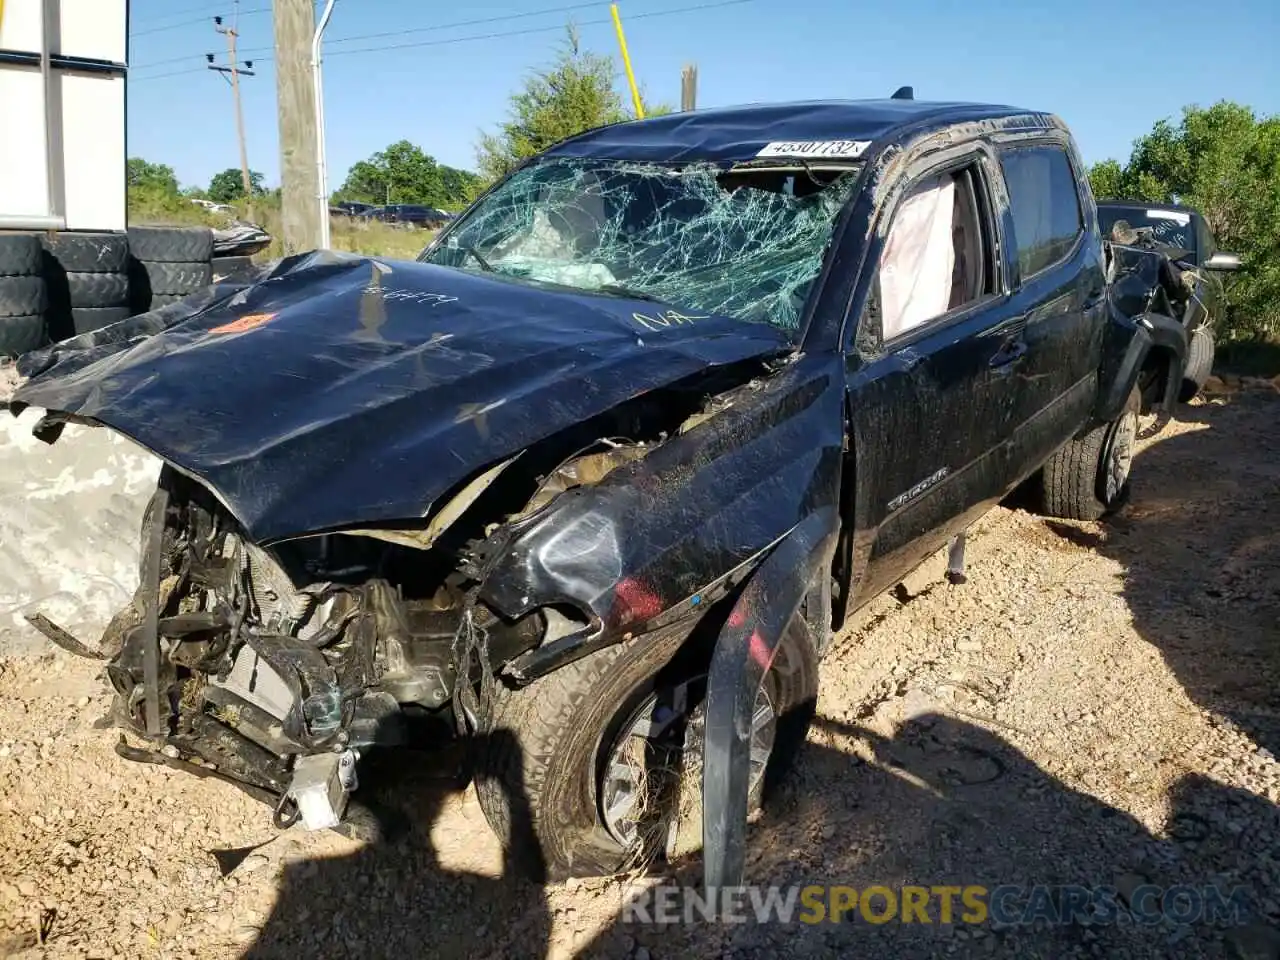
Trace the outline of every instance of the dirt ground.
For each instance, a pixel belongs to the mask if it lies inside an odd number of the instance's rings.
[[[644,925],[622,917],[623,882],[590,879],[542,889],[514,876],[469,790],[459,790],[447,757],[414,758],[400,770],[412,832],[393,846],[366,846],[332,834],[275,833],[264,809],[227,785],[117,758],[114,732],[94,727],[108,705],[93,664],[56,653],[0,661],[0,954],[49,958],[391,957],[887,957],[1280,957],[1280,413],[1280,392],[1254,389],[1218,393],[1181,409],[1179,419],[1143,446],[1128,510],[1106,525],[1051,522],[1005,507],[985,517],[970,544],[970,582],[954,587],[938,581],[936,563],[871,605],[861,626],[839,638],[825,665],[818,714],[795,768],[751,831],[748,882],[760,884],[932,885],[1109,884],[1130,898],[1141,884],[1241,887],[1252,919],[1233,927],[1199,923],[1033,925],[904,923]],[[671,869],[685,883],[697,882],[696,862]],[[212,851],[239,861],[225,877]]]

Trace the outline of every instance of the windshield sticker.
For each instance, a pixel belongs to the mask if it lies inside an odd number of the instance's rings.
[[[668,310],[656,315],[649,315],[638,313],[633,313],[633,319],[647,329],[652,331],[673,326],[680,326],[702,320],[708,319],[708,316],[695,316],[685,315],[675,310]]]
[[[275,317],[277,313],[259,313],[245,315],[233,321],[210,329],[209,334],[232,334],[255,329],[264,325]]]
[[[367,295],[379,297],[387,301],[408,301],[436,306],[457,301],[458,297],[442,294],[408,290],[386,289],[374,284],[366,286],[363,292]]]
[[[835,140],[837,141],[792,141],[770,142],[756,154],[757,158],[786,157],[798,157],[802,158],[819,157],[843,159],[854,159],[860,157],[870,145],[870,141]]]
[[[1191,219],[1189,214],[1180,212],[1160,210],[1146,210],[1147,218],[1171,220],[1184,226],[1188,225]]]

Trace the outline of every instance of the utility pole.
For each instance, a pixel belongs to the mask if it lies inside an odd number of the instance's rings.
[[[247,155],[247,148],[241,101],[239,79],[241,75],[254,76],[253,70],[240,67],[236,49],[238,13],[238,0],[235,0],[233,22],[231,27],[225,27],[221,16],[214,16],[215,30],[227,37],[229,65],[224,67],[214,64],[214,54],[206,54],[210,70],[218,72],[229,78],[233,93],[239,148],[243,190],[247,202],[252,202],[252,185]],[[247,61],[244,67],[252,69],[252,61]]]
[[[318,134],[316,127],[316,95],[312,65],[312,49],[316,29],[314,0],[273,0],[282,194],[282,239],[286,255],[318,248],[322,245],[320,207],[316,195],[319,181]]]
[[[696,109],[697,68],[695,64],[687,64],[682,71],[681,96],[681,111],[692,111]]]

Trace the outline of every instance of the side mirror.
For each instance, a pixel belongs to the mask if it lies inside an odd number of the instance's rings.
[[[1240,257],[1234,254],[1222,252],[1216,252],[1203,262],[1201,266],[1204,270],[1226,272],[1238,270],[1241,265]]]

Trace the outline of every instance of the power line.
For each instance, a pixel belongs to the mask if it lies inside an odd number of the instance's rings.
[[[205,73],[205,67],[199,68],[190,68],[142,77],[130,77],[130,83],[142,82],[198,73]],[[194,59],[196,55],[182,58],[184,60],[189,60]]]
[[[326,45],[356,41],[394,37],[502,22],[597,8],[600,0],[593,2],[582,2],[521,13],[467,20],[395,31],[353,35],[326,40]],[[133,69],[143,69],[185,61],[185,56],[138,65]],[[246,54],[274,51],[273,46],[254,48],[246,48],[242,51]]]
[[[335,38],[329,42],[334,44],[354,41],[406,36],[411,34],[443,30],[467,26],[474,26],[525,19],[539,16],[571,12],[586,9],[594,9],[600,6],[599,0],[589,3],[583,2],[521,13],[461,21],[435,26],[428,26],[404,30],[355,35]]]
[[[464,27],[511,21],[598,8],[599,0],[593,2],[582,2],[520,13],[465,20],[401,30],[337,37],[325,42],[326,49],[335,44],[366,40],[405,36],[420,33],[441,31]],[[183,62],[187,57],[176,58],[137,65],[133,69],[137,70]],[[273,46],[246,48],[241,52],[247,54],[273,52]],[[474,39],[484,39],[491,35],[480,37],[447,38],[459,42]],[[518,31],[510,34],[502,33],[493,36],[521,35],[524,31]],[[653,14],[630,15],[628,19],[635,19]],[[541,30],[563,29],[562,25],[552,28],[537,28]],[[675,11],[657,11],[661,14]],[[600,21],[589,21],[593,24]]]
[[[159,26],[140,31],[131,31],[131,38],[158,33],[193,25],[202,25],[211,17],[205,16],[191,20],[186,20],[164,26]],[[271,11],[271,7],[267,6],[240,11],[240,16],[247,16]]]
[[[512,37],[560,31],[564,29],[563,23],[556,25],[449,38],[442,38],[399,44],[389,44],[328,52],[326,56],[350,55],[388,51]],[[715,2],[693,4],[669,9],[629,15],[628,21],[669,16],[746,4],[757,0],[715,0]],[[137,83],[199,71],[192,69],[130,79]],[[612,24],[610,18],[581,21],[577,26]],[[255,57],[257,63],[271,62],[273,57]],[[254,50],[270,50],[274,48],[250,48],[241,52],[248,54]]]
[[[336,56],[432,46],[446,45],[450,43],[492,39],[560,31],[564,29],[563,23],[555,25],[456,38],[439,39],[399,44],[391,44],[330,52],[325,56]],[[718,0],[718,2],[702,3],[659,11],[628,15],[628,21],[666,16],[746,4],[756,0]],[[613,23],[610,18],[581,21],[577,26],[589,26]]]
[[[185,63],[200,55],[199,53],[191,53],[185,55],[164,60],[132,66],[130,68],[131,75],[134,71],[140,70],[144,70],[176,63]],[[252,50],[246,49],[245,53],[253,52]],[[143,79],[151,79],[155,77],[140,78]]]
[[[209,12],[217,5],[216,0],[212,4],[210,0],[206,0],[203,3],[178,10],[172,10],[168,11],[159,17],[155,22],[167,22],[174,17],[181,16],[185,16],[192,13],[203,12]]]

